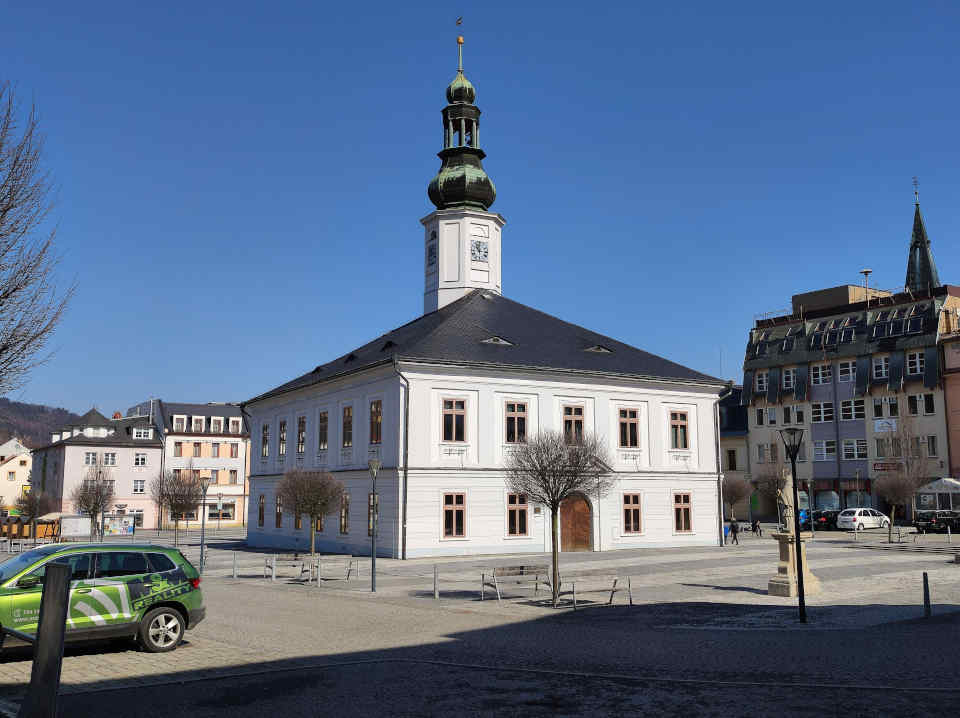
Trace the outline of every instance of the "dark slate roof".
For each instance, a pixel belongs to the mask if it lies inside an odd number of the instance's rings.
[[[475,290],[462,298],[383,335],[345,355],[250,400],[255,401],[298,389],[343,375],[398,360],[413,360],[614,374],[626,377],[664,379],[720,386],[723,381],[549,315],[499,295],[481,290]]]
[[[748,422],[747,407],[741,406],[742,392],[742,386],[734,386],[728,395],[721,399],[719,403],[720,423],[720,433],[722,437],[748,435]]]
[[[187,415],[188,421],[190,416],[221,417],[227,418],[236,417],[243,418],[242,410],[238,404],[211,402],[213,403],[176,403],[159,400],[157,402],[160,422],[164,428],[173,430],[173,417],[177,415]]]
[[[93,407],[71,426],[90,427],[108,427],[113,426],[112,421],[103,415]]]
[[[940,286],[940,282],[918,201],[915,206],[915,212],[905,282],[905,287],[915,293],[926,291]]]
[[[114,429],[114,433],[105,437],[90,437],[82,435],[74,436],[40,447],[41,450],[52,446],[71,445],[113,447],[130,447],[134,446],[151,447],[158,447],[163,445],[156,435],[154,439],[134,439],[132,429],[138,426],[150,427],[149,417],[135,417],[116,420],[109,420],[106,426]],[[87,424],[83,426],[98,426],[91,424]]]

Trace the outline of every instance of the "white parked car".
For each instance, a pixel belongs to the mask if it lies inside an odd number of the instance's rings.
[[[842,511],[837,518],[837,527],[841,530],[862,530],[874,528],[887,528],[890,524],[890,519],[880,512],[869,508],[851,508]]]

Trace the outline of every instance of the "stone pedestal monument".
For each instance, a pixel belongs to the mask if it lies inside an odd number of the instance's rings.
[[[777,574],[768,581],[768,595],[788,597],[798,596],[795,539],[793,530],[792,477],[786,477],[787,484],[779,493],[778,497],[787,530],[773,533],[773,538],[778,542],[779,558]],[[812,533],[800,531],[800,551],[803,569],[804,594],[808,596],[818,594],[821,590],[819,579],[810,572],[804,543],[812,538]]]

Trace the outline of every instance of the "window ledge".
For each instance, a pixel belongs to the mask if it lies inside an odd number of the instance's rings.
[[[507,541],[529,540],[533,540],[535,537],[528,535],[517,536],[515,535],[506,535],[502,538]]]
[[[462,542],[472,540],[468,537],[441,537],[439,540],[442,542]]]

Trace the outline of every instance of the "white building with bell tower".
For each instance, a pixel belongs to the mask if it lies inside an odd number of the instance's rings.
[[[486,153],[479,147],[479,120],[481,112],[475,105],[476,90],[463,73],[462,58],[463,37],[458,37],[458,72],[446,91],[447,105],[443,110],[443,149],[438,154],[443,164],[428,188],[428,196],[437,209],[420,221],[424,227],[424,270],[425,274],[424,313],[433,312],[461,298],[474,289],[482,289],[501,294],[501,232],[506,220],[500,215],[489,210],[496,197],[495,187],[481,165]]]

